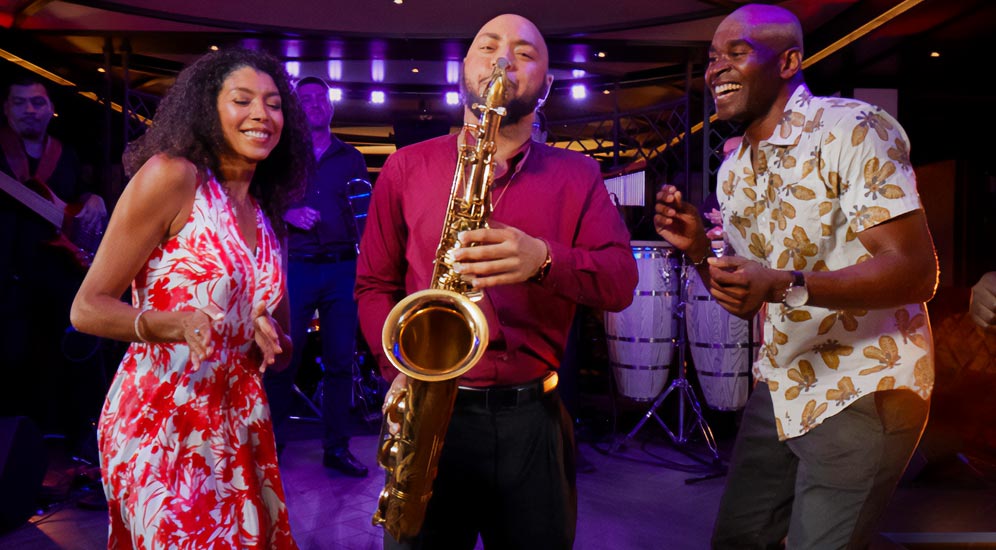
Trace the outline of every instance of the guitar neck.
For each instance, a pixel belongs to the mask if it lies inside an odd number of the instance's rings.
[[[58,228],[62,227],[65,213],[63,209],[49,200],[28,188],[23,184],[4,173],[0,171],[0,188]]]

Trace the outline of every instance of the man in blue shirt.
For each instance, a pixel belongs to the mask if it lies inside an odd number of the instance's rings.
[[[288,224],[289,244],[288,288],[291,311],[291,326],[294,351],[290,368],[280,372],[267,372],[265,381],[279,448],[283,448],[285,438],[283,425],[290,412],[294,383],[303,355],[309,327],[317,310],[320,321],[322,380],[321,408],[323,429],[324,465],[354,477],[365,477],[369,470],[349,452],[349,412],[352,394],[353,365],[357,327],[357,310],[353,295],[356,266],[357,229],[347,194],[347,183],[354,178],[370,180],[362,153],[332,134],[330,126],[334,111],[327,82],[317,77],[305,77],[298,84],[296,90],[311,130],[317,169],[307,188],[304,196],[291,206],[284,218]]]

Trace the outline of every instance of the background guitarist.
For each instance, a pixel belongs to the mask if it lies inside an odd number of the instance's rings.
[[[88,422],[98,414],[104,389],[99,375],[91,367],[95,364],[68,359],[62,351],[64,331],[69,326],[68,313],[72,300],[82,280],[83,271],[72,256],[48,244],[56,234],[56,227],[5,192],[0,191],[0,357],[0,416],[25,415],[35,421],[45,433],[64,434],[73,451],[92,435]],[[47,130],[55,112],[45,83],[31,76],[17,77],[3,90],[3,110],[7,125],[0,129],[0,171],[45,193],[35,182],[41,182],[61,201],[82,205],[76,220],[85,227],[102,224],[107,212],[102,197],[92,193],[82,177],[82,165],[75,150],[49,135]]]

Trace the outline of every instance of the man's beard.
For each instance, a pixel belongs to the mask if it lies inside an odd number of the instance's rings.
[[[329,130],[331,123],[332,116],[326,117],[322,115],[317,115],[313,116],[307,113],[305,117],[310,131],[314,131]]]
[[[47,124],[39,120],[33,120],[31,121],[18,121],[12,124],[11,125],[15,132],[21,139],[34,140],[39,139],[44,136]]]
[[[513,98],[505,105],[507,113],[501,123],[509,125],[514,125],[535,110],[539,103],[541,95],[538,90],[537,92],[528,96]],[[465,76],[463,80],[463,88],[464,102],[465,106],[472,109],[474,104],[484,105],[486,103],[484,98],[480,96],[478,92],[470,86]],[[506,93],[512,93],[514,90],[510,88]]]

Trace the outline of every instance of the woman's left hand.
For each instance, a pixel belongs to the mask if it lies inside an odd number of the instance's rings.
[[[261,301],[255,304],[253,310],[254,339],[261,356],[259,368],[260,373],[264,373],[267,367],[275,363],[277,355],[283,352],[281,342],[284,336],[283,332],[279,325],[267,310],[265,302]]]

